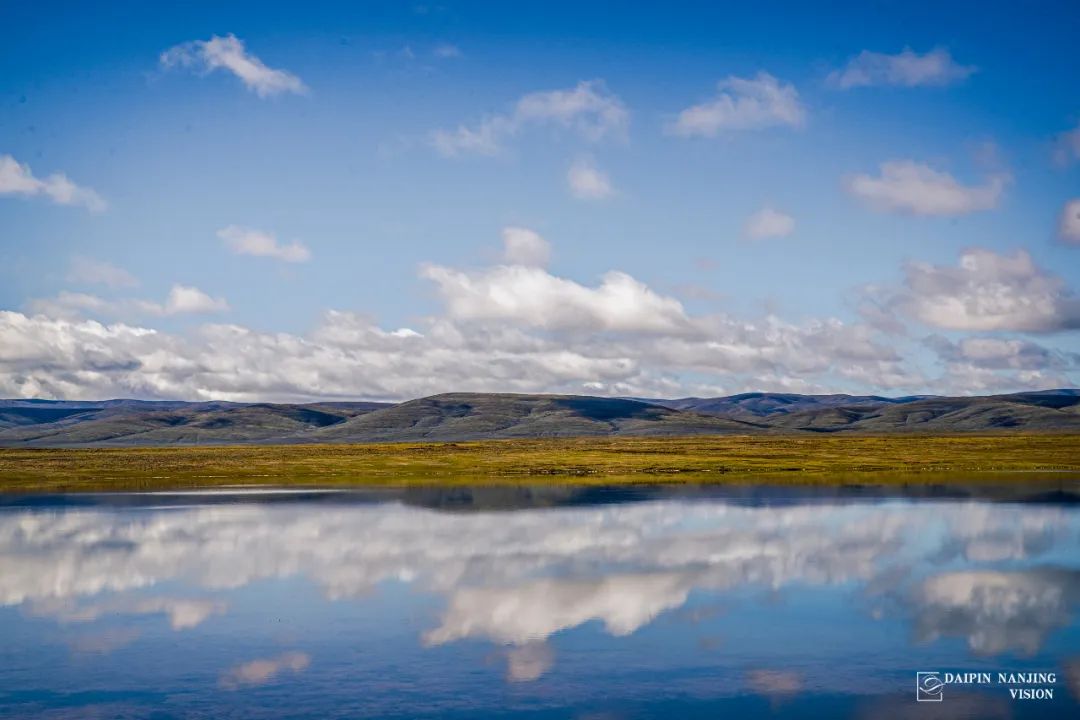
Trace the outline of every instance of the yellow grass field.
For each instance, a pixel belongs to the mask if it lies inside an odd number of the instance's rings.
[[[1022,434],[985,436],[733,436],[678,438],[591,438],[430,443],[63,449],[0,449],[0,491],[60,491],[189,488],[231,485],[318,486],[448,484],[542,484],[696,482],[700,483],[763,482],[774,484],[892,483],[935,482],[946,477],[1007,479],[1038,471],[1070,483],[1080,476],[1080,435]]]

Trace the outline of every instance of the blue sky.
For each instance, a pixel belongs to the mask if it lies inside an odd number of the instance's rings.
[[[41,3],[0,9],[11,36],[0,56],[0,283],[1,337],[9,350],[0,360],[0,395],[58,397],[126,396],[243,399],[394,398],[461,389],[680,395],[762,390],[874,392],[993,392],[1077,384],[1080,265],[1080,57],[1071,49],[1080,17],[1073,3],[923,5],[886,2],[813,10],[798,2],[743,6],[445,2],[154,7]],[[503,246],[518,229],[530,231],[525,261]]]

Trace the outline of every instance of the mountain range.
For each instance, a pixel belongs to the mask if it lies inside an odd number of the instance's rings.
[[[356,402],[325,402],[298,404],[117,400],[100,401],[0,400],[0,446],[49,447],[192,445],[248,443],[340,443],[434,441],[591,436],[677,436],[718,434],[823,433],[1080,432],[1080,389],[1060,389],[982,397],[809,395],[774,393],[752,393],[712,398],[653,399],[483,393],[447,393],[400,403]]]

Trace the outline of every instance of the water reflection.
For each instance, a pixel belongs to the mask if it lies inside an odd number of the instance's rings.
[[[0,513],[0,630],[11,639],[0,660],[0,700],[0,711],[23,717],[70,705],[86,693],[138,688],[159,693],[152,705],[183,697],[177,717],[206,702],[219,717],[287,716],[300,700],[327,716],[487,716],[550,712],[557,718],[604,711],[649,717],[660,708],[687,716],[726,707],[738,714],[874,716],[875,708],[914,705],[908,691],[917,668],[1055,669],[1062,675],[1054,703],[1030,710],[999,696],[954,691],[947,716],[1033,713],[1073,715],[1080,642],[1080,513],[1073,504],[891,499],[825,499],[772,491],[767,502],[692,493],[670,498],[596,496],[579,490],[518,491],[507,497],[457,492],[434,496],[304,495],[254,503],[197,495],[112,498],[107,504],[18,501]],[[123,666],[172,650],[169,668]],[[277,693],[262,704],[250,700],[253,693]],[[56,655],[58,637],[71,656]],[[77,660],[97,657],[93,669]]]
[[[310,663],[310,656],[302,652],[293,651],[284,653],[276,657],[257,659],[242,663],[230,669],[222,675],[219,684],[222,688],[232,690],[247,686],[261,685],[270,681],[276,676],[286,672],[299,673],[306,669]]]
[[[1046,636],[1053,630],[1067,626],[1073,621],[1072,614],[1080,598],[1080,571],[1052,567],[1018,571],[966,571],[940,574],[927,579],[917,591],[914,604],[917,610],[916,622],[920,639],[931,642],[942,635],[964,637],[972,650],[978,654],[995,655],[1011,650],[1027,655],[1034,655],[1039,651]]]

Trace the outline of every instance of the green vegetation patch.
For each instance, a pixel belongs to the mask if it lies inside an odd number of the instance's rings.
[[[985,436],[703,436],[687,438],[595,438],[507,440],[448,443],[402,443],[330,445],[253,445],[202,447],[52,449],[0,449],[0,491],[70,491],[186,488],[234,485],[299,485],[530,484],[673,482],[713,483],[759,481],[799,484],[909,482],[936,482],[944,475],[1080,471],[1080,435],[1021,434]]]

